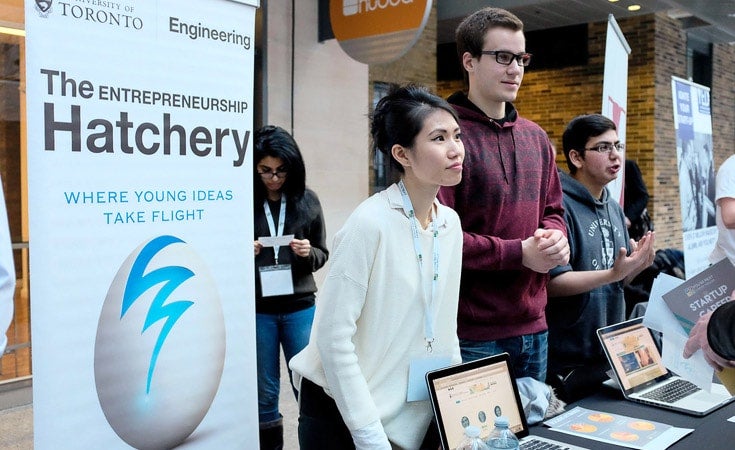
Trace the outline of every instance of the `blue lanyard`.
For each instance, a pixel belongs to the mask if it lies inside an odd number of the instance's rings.
[[[397,184],[402,196],[404,211],[409,218],[411,225],[414,248],[418,264],[425,309],[424,324],[424,329],[427,351],[431,354],[434,340],[434,325],[436,313],[435,308],[437,285],[439,274],[439,248],[437,240],[438,234],[438,227],[436,218],[432,208],[432,230],[433,238],[432,245],[433,249],[432,253],[433,257],[433,276],[431,282],[431,297],[427,296],[424,280],[423,261],[423,256],[419,236],[419,225],[410,199],[408,193],[402,180]]]
[[[271,236],[283,236],[286,210],[286,200],[285,195],[281,195],[278,228],[274,225],[273,216],[267,200],[264,200],[264,209],[268,226]],[[275,264],[278,265],[278,258],[280,246],[274,246]]]

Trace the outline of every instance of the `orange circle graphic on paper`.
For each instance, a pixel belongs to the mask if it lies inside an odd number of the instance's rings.
[[[585,433],[592,433],[596,431],[597,427],[591,424],[579,423],[575,423],[571,425],[570,424],[570,429],[574,431]]]
[[[603,413],[593,413],[588,416],[588,419],[593,420],[591,421],[605,423],[611,422],[615,419],[611,415]]]
[[[635,421],[628,424],[629,427],[635,430],[644,431],[651,431],[655,429],[655,425],[653,423],[645,421]]]
[[[639,439],[639,437],[637,434],[628,432],[626,431],[615,431],[610,434],[610,436],[614,439],[627,442],[635,441]]]

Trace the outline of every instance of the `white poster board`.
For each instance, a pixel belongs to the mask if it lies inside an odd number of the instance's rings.
[[[678,168],[680,187],[680,201],[682,222],[685,269],[687,280],[709,266],[708,257],[714,247],[717,237],[717,229],[715,219],[715,173],[713,156],[710,93],[709,88],[677,77],[672,77],[672,92]]]
[[[257,400],[255,358],[252,225],[252,119],[255,1],[201,0],[145,0],[58,2],[26,1],[28,163],[33,353],[34,449],[48,449],[211,448],[246,448],[257,441]]]
[[[618,137],[621,142],[626,143],[627,96],[628,58],[631,50],[612,13],[608,18],[606,40],[602,104],[601,113],[616,124]],[[618,177],[607,185],[613,198],[622,204],[623,195],[624,169],[619,172]],[[625,151],[621,156],[621,163],[625,162]]]

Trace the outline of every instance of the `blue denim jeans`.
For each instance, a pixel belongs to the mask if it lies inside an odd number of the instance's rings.
[[[544,331],[535,334],[525,335],[491,341],[476,341],[464,339],[460,339],[460,345],[462,360],[466,362],[505,352],[509,353],[514,374],[516,378],[531,377],[543,383],[546,382],[548,343],[548,332]]]
[[[287,364],[290,359],[308,344],[315,309],[313,305],[312,307],[286,314],[256,314],[256,337],[259,422],[265,423],[277,420],[281,417],[278,407],[279,403],[280,379],[280,348],[282,347]],[[291,371],[289,370],[289,379],[291,379]]]

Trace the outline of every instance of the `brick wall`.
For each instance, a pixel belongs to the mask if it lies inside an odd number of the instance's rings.
[[[419,39],[407,53],[397,60],[390,63],[371,65],[369,69],[370,89],[370,97],[372,100],[372,86],[374,82],[397,83],[401,84],[411,82],[422,84],[434,91],[436,87],[436,57],[437,27],[437,16],[436,5],[434,4],[428,21]]]
[[[653,175],[653,190],[655,194],[652,211],[657,234],[657,247],[662,248],[670,247],[682,249],[681,212],[676,147],[676,137],[673,118],[673,111],[671,77],[676,76],[682,78],[686,78],[686,37],[676,20],[668,18],[665,14],[658,14],[656,18],[656,22],[654,38],[657,51],[654,56],[655,88],[655,103],[654,118],[655,122],[654,137],[655,145]]]
[[[735,45],[719,44],[713,47],[713,79],[712,94],[713,136],[713,145],[715,153],[715,167],[719,168],[726,158],[735,153]]]

